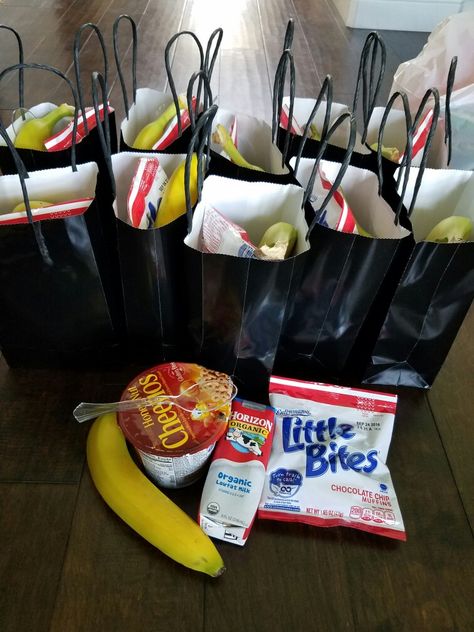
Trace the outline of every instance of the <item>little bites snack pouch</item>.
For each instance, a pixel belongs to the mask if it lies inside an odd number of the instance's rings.
[[[275,436],[258,513],[259,518],[309,523],[318,526],[347,526],[406,541],[402,517],[386,462],[396,410],[397,396],[375,392],[271,376],[270,385],[270,401],[275,410]]]
[[[234,399],[231,416],[226,434],[219,440],[215,449],[202,494],[199,516],[200,526],[209,536],[244,546],[248,537],[258,506],[265,479],[265,469],[269,459],[274,430],[274,410],[270,407],[238,399]]]

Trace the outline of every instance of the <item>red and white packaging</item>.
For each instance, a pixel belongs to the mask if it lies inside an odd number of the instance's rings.
[[[359,234],[352,210],[349,206],[340,186],[334,193],[320,219],[320,223],[337,231],[354,234]],[[321,202],[326,196],[332,186],[332,184],[321,168],[318,168],[317,179],[314,190]]]
[[[419,152],[423,151],[426,145],[427,140],[431,126],[432,121],[434,113],[433,109],[429,109],[425,114],[418,125],[413,137],[412,146],[412,160],[418,156]],[[399,163],[401,163],[404,156],[404,152],[400,154]]]
[[[49,152],[58,151],[65,149],[70,148],[72,144],[72,140],[74,121],[71,121],[65,128],[45,141],[44,145]],[[97,125],[95,111],[93,107],[85,108],[85,117],[87,122],[88,132],[94,129]],[[84,116],[81,114],[78,118],[76,137],[76,142],[79,143],[86,135],[84,120]],[[102,122],[104,118],[104,105],[99,105],[99,116]],[[112,113],[114,110],[108,104],[108,114]]]
[[[280,124],[283,129],[287,130],[289,125],[289,108],[287,104],[283,104],[280,114]],[[296,135],[303,136],[303,130],[297,121],[293,113],[291,127],[290,132]]]
[[[217,443],[202,493],[199,514],[199,522],[202,529],[211,537],[235,543],[242,546],[247,540],[256,514],[265,478],[265,470],[269,460],[275,424],[273,408],[240,399],[234,399],[232,406],[232,412],[226,433]]]
[[[168,178],[157,157],[140,158],[129,191],[127,199],[127,212],[130,224],[136,228],[145,229],[152,228],[156,219],[158,208],[165,188],[168,182]]]
[[[306,523],[323,527],[346,526],[405,541],[406,537],[403,521],[386,461],[392,433],[397,401],[395,395],[272,376],[270,382],[270,402],[275,410],[275,436],[258,512],[259,518]]]
[[[162,150],[168,147],[178,138],[178,117],[175,115],[167,126],[164,132],[157,142],[152,147],[153,150]],[[191,124],[189,110],[185,108],[180,110],[180,115],[182,131],[183,133]],[[192,107],[194,112],[196,112],[196,97],[192,97]]]
[[[66,217],[80,215],[86,211],[92,202],[94,198],[82,198],[75,200],[55,203],[45,206],[31,209],[32,215],[35,220],[49,220],[62,219]],[[0,211],[0,225],[24,224],[29,222],[26,211],[14,212]]]
[[[205,206],[201,229],[200,242],[200,247],[201,251],[206,253],[223,254],[241,257],[254,257],[257,249],[252,243],[246,231],[220,213],[210,205]]]

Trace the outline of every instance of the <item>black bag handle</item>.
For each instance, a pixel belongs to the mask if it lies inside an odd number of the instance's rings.
[[[77,171],[76,158],[76,141],[77,131],[78,109],[78,97],[71,81],[68,77],[55,67],[43,64],[31,63],[24,63],[22,64],[16,64],[7,68],[0,72],[0,82],[8,74],[16,70],[33,69],[45,70],[54,73],[65,81],[68,85],[71,91],[73,97],[75,112],[73,120],[73,131],[71,149],[71,166],[73,171]]]
[[[108,92],[107,88],[108,74],[108,60],[105,43],[102,33],[98,26],[94,23],[88,22],[80,26],[75,35],[73,47],[73,57],[75,74],[79,104],[83,118],[85,132],[87,135],[89,131],[85,114],[84,107],[83,91],[81,82],[80,71],[80,64],[79,60],[80,54],[80,45],[82,33],[87,29],[91,29],[97,36],[102,50],[104,65],[104,80],[107,93]],[[106,116],[107,108],[105,105],[104,116]]]
[[[122,20],[126,20],[130,23],[132,34],[132,84],[133,104],[136,100],[137,86],[136,67],[137,69],[137,44],[138,40],[137,35],[137,27],[135,22],[131,16],[127,14],[120,14],[115,20],[113,24],[113,46],[115,62],[123,96],[124,106],[127,120],[129,117],[129,104],[126,86],[121,64],[118,46],[118,31],[119,25]]]
[[[16,166],[23,196],[28,223],[32,226],[36,242],[38,246],[41,255],[45,263],[50,266],[54,264],[49,253],[41,228],[40,220],[35,221],[33,217],[25,180],[30,177],[25,166],[7,132],[2,123],[0,121],[0,133],[10,151]]]
[[[193,211],[191,201],[190,183],[191,173],[191,165],[192,157],[197,145],[197,157],[198,161],[197,170],[197,179],[198,203],[201,198],[201,194],[205,171],[207,171],[207,164],[209,160],[210,135],[212,130],[212,124],[218,108],[217,104],[213,104],[202,114],[197,122],[192,134],[190,141],[186,158],[184,175],[185,187],[186,209],[188,228],[188,235],[192,227]],[[207,147],[205,165],[203,165],[203,156],[205,147]]]
[[[300,142],[294,169],[295,174],[297,173],[300,162],[307,139],[308,139],[310,127],[320,106],[323,101],[323,97],[326,96],[326,111],[321,136],[322,140],[327,135],[329,128],[330,118],[333,101],[333,81],[331,75],[327,75],[325,78],[313,108],[310,114],[304,129],[303,135]]]
[[[294,34],[294,22],[293,18],[289,18],[286,29],[284,39],[283,47],[283,51],[287,50],[291,50],[293,42]]]
[[[284,89],[287,68],[289,63],[290,71],[290,102],[288,118],[288,123],[285,136],[285,140],[282,155],[282,167],[284,167],[289,148],[290,138],[290,133],[293,116],[295,93],[295,69],[293,55],[289,49],[285,49],[280,58],[275,74],[273,90],[272,132],[272,142],[275,143],[276,138],[279,125],[280,115],[283,103]]]
[[[94,71],[91,76],[91,90],[94,109],[97,123],[97,127],[99,138],[107,168],[110,180],[112,193],[114,198],[116,197],[116,184],[111,157],[111,148],[110,129],[108,116],[104,116],[103,123],[100,119],[99,112],[99,101],[97,91],[98,84],[102,93],[102,101],[105,105],[107,101],[107,87],[104,78],[100,72]]]
[[[320,207],[315,213],[315,215],[306,236],[307,241],[315,225],[320,222],[319,221],[329,202],[338,188],[346,172],[350,162],[356,139],[356,122],[355,118],[350,112],[346,112],[338,117],[321,141],[321,145],[318,151],[304,195],[302,207],[308,202],[312,192],[319,164],[325,152],[330,139],[337,129],[349,118],[350,128],[350,134],[346,152],[335,180]]]
[[[400,164],[397,182],[397,188],[398,190],[403,172],[404,176],[403,186],[395,216],[395,224],[398,224],[403,204],[403,199],[407,188],[410,168],[411,167],[412,153],[413,129],[409,103],[407,95],[403,92],[397,91],[391,95],[383,114],[379,129],[378,137],[377,156],[377,161],[379,188],[379,195],[382,195],[383,181],[382,152],[382,142],[388,117],[395,101],[399,98],[401,98],[404,110],[406,125],[407,137],[407,141],[403,159]]]
[[[205,112],[209,106],[213,104],[213,97],[207,70],[201,70],[192,74],[189,82],[187,92],[187,105],[191,123],[192,130],[195,130],[196,118],[196,114],[192,106],[192,100],[193,88],[196,80],[199,76],[200,81],[203,81],[204,89],[204,104],[203,108]],[[199,109],[199,104],[196,100],[196,108]]]
[[[182,136],[182,128],[180,116],[180,108],[174,80],[172,75],[171,66],[169,58],[171,46],[180,37],[184,35],[189,35],[196,42],[200,56],[200,70],[204,70],[204,54],[202,46],[196,35],[191,31],[181,31],[172,36],[166,45],[164,54],[165,60],[165,66],[169,84],[175,106],[178,126],[178,137]],[[200,76],[197,93],[197,103],[199,103],[202,86],[202,79]]]
[[[13,28],[7,25],[0,24],[0,28],[7,30],[13,33],[17,41],[18,49],[18,58],[19,64],[24,64],[24,51],[22,41],[20,36],[18,32]],[[25,119],[24,106],[24,71],[22,67],[19,72],[19,107],[22,111],[21,112],[22,118]]]
[[[434,98],[433,116],[431,121],[430,128],[427,138],[414,188],[412,199],[408,211],[408,217],[410,217],[413,211],[422,181],[427,161],[440,113],[440,96],[437,88],[429,88],[426,92],[420,104],[413,123],[413,134],[421,118],[427,102],[430,97]]]
[[[370,119],[378,97],[385,72],[386,64],[386,48],[382,38],[376,31],[372,31],[368,35],[365,41],[361,54],[357,78],[352,107],[352,111],[355,115],[357,108],[362,83],[362,98],[363,124],[362,143],[365,143]],[[380,52],[380,66],[376,74],[377,59]]]
[[[447,165],[449,165],[452,157],[452,137],[451,114],[450,103],[451,105],[451,99],[457,67],[458,57],[454,56],[451,61],[447,78],[447,82],[445,104],[445,134],[444,141],[448,148],[448,152]]]
[[[223,30],[220,26],[212,32],[209,38],[206,48],[203,71],[205,70],[210,83],[213,73],[214,67],[221,44],[223,36]],[[217,39],[212,56],[211,55],[212,44],[217,37]]]

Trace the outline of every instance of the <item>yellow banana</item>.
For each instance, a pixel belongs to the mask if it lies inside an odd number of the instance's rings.
[[[133,144],[133,148],[143,150],[150,150],[153,146],[162,136],[168,124],[176,114],[176,108],[174,102],[169,105],[159,117],[150,123],[143,127],[135,139]],[[178,99],[180,109],[188,107],[185,101],[181,96]]]
[[[41,151],[46,151],[44,143],[53,133],[54,126],[63,118],[74,115],[74,108],[66,104],[62,104],[43,117],[30,119],[23,123],[15,137],[14,146],[18,148],[31,149]]]
[[[321,139],[321,137],[317,128],[315,124],[313,123],[311,123],[310,127],[310,131],[309,138],[315,140],[320,141]]]
[[[382,155],[389,160],[398,163],[400,159],[400,153],[398,148],[394,147],[386,147],[382,144]],[[378,143],[373,143],[370,147],[373,151],[378,152]]]
[[[239,166],[258,171],[263,171],[263,169],[246,161],[236,148],[228,131],[223,125],[217,123],[216,130],[212,135],[212,141],[217,144],[221,145],[223,149],[227,154],[232,162]]]
[[[155,486],[151,483],[135,464],[129,453],[124,436],[117,423],[115,412],[100,416],[92,425],[87,440],[87,461],[94,484],[105,501],[125,522],[149,542],[175,561],[191,569],[216,577],[225,570],[222,558],[212,542],[196,523]]]
[[[164,191],[158,210],[155,222],[155,227],[161,227],[170,223],[182,215],[186,213],[185,183],[184,179],[185,167],[185,160],[183,160],[174,171],[169,180]],[[196,154],[193,154],[191,162],[190,179],[190,185],[191,201],[192,207],[196,203],[198,195],[197,188],[197,168],[198,162]]]
[[[469,218],[462,216],[451,216],[440,221],[429,233],[425,239],[425,241],[442,243],[455,243],[469,241],[473,227],[473,223]]]
[[[49,206],[53,203],[49,202],[36,200],[30,200],[30,208],[33,209],[40,208],[48,206]],[[25,212],[26,210],[26,206],[24,202],[22,202],[18,204],[9,212],[13,213],[20,212]]]

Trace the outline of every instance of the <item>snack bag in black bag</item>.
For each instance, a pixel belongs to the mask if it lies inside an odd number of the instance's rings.
[[[0,132],[16,160],[17,175],[0,176],[0,293],[2,308],[0,318],[0,347],[10,367],[31,366],[45,368],[63,366],[79,367],[102,365],[117,361],[119,347],[94,250],[89,222],[96,211],[94,198],[98,169],[95,163],[76,165],[73,153],[72,168],[68,167],[27,173],[4,128],[0,126]]]

